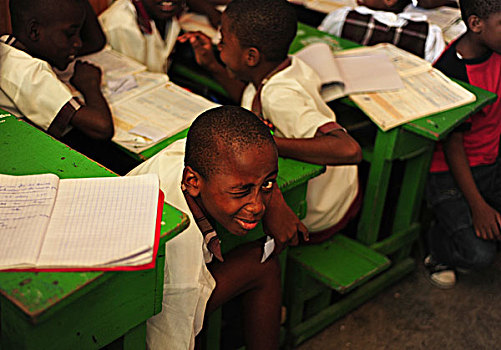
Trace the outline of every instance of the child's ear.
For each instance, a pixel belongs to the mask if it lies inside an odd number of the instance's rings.
[[[199,195],[200,191],[201,182],[203,181],[201,175],[190,167],[191,166],[185,166],[185,167],[183,171],[182,183],[192,197],[196,197]]]
[[[38,41],[40,37],[40,24],[36,19],[32,19],[27,22],[26,27],[26,31],[28,38],[32,41]]]
[[[260,53],[258,49],[253,47],[249,47],[251,48],[246,49],[246,61],[248,66],[250,67],[254,67],[258,65],[260,61]]]
[[[467,25],[470,30],[474,33],[480,33],[483,29],[483,22],[481,18],[475,15],[472,15],[468,17]]]

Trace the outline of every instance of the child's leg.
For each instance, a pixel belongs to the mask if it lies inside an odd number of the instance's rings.
[[[430,174],[428,181],[426,194],[428,202],[431,206],[437,223],[431,228],[428,234],[430,252],[437,262],[453,267],[470,268],[482,268],[492,263],[496,250],[495,242],[484,240],[476,236],[469,206],[450,173]],[[479,169],[472,168],[472,173],[481,192],[486,177],[485,168]]]
[[[254,242],[235,249],[224,255],[225,263],[213,262],[208,267],[216,282],[216,287],[207,303],[207,312],[210,313],[235,296],[242,295],[244,331],[247,349],[254,350],[278,349],[279,345],[280,312],[281,306],[281,290],[280,267],[277,257],[271,257],[264,263],[260,263],[263,251],[261,243]]]

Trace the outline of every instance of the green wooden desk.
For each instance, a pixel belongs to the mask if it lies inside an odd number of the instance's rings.
[[[364,199],[356,232],[345,232],[350,238],[340,236],[319,246],[290,248],[286,282],[286,304],[288,309],[287,332],[287,346],[295,346],[318,332],[326,326],[367,300],[414,269],[415,261],[409,256],[411,247],[421,231],[419,216],[423,192],[435,143],[443,138],[470,115],[495,100],[495,94],[461,83],[466,88],[477,96],[476,102],[457,108],[422,118],[385,132],[378,129],[347,97],[341,100],[341,112],[336,112],[338,119],[362,145],[364,161],[369,165],[367,178],[363,184]],[[336,50],[352,48],[360,45],[344,39],[338,38],[300,23],[297,34],[290,48],[292,54],[308,44],[321,41],[327,43]],[[207,83],[207,77],[202,76],[195,70],[179,62],[173,65],[174,73],[206,85],[216,93],[220,93],[213,80]],[[373,129],[367,134],[357,132],[367,128]],[[387,194],[395,188],[397,193],[394,197]],[[399,175],[395,177],[394,169],[398,166]]]
[[[160,243],[155,269],[131,272],[34,273],[22,272],[0,272],[0,315],[1,321],[0,346],[1,350],[20,349],[97,349],[111,343],[110,348],[145,349],[146,320],[161,310],[165,253],[165,242],[186,228],[189,222],[185,214],[164,204]],[[28,124],[13,117],[1,117],[0,122],[0,173],[15,175],[45,173],[52,172],[63,178],[117,176],[108,170]]]

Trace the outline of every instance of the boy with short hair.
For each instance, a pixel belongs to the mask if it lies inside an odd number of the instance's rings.
[[[365,46],[375,45],[379,43],[391,43],[430,62],[434,62],[445,48],[445,44],[441,29],[436,25],[428,23],[426,16],[421,15],[417,16],[410,13],[402,12],[412,0],[357,0],[358,7],[344,7],[329,13],[318,28],[333,35],[354,41]]]
[[[103,34],[87,0],[65,0],[61,1],[49,0],[10,0],[10,9],[13,34],[0,37],[0,107],[19,117],[24,117],[56,138],[61,138],[73,127],[91,139],[100,140],[110,139],[113,134],[113,125],[110,111],[100,89],[101,73],[98,68],[87,63],[77,62],[71,82],[85,96],[85,105],[74,98],[68,87],[57,78],[52,67],[62,70],[78,55],[94,52],[102,48],[105,42]]]
[[[262,218],[265,231],[274,234],[275,240],[297,245],[297,232],[307,233],[299,220],[286,205],[275,182],[278,170],[278,157],[275,144],[268,128],[253,114],[237,106],[223,106],[204,112],[193,122],[186,139],[175,142],[154,157],[133,170],[130,174],[157,173],[167,202],[190,216],[190,227],[166,244],[166,255],[164,292],[162,312],[149,320],[147,326],[147,340],[149,349],[193,349],[194,337],[201,330],[205,309],[210,313],[231,298],[242,294],[245,340],[248,349],[278,349],[278,340],[281,302],[280,269],[276,254],[261,263],[263,252],[262,245],[255,242],[244,245],[222,256],[219,246],[219,240],[213,225],[217,223],[233,234],[244,235],[255,227]]]
[[[468,119],[465,123],[452,132],[436,149],[432,161],[426,192],[427,200],[435,215],[436,222],[429,232],[430,255],[425,259],[425,264],[429,270],[431,282],[440,287],[447,288],[454,286],[456,279],[455,270],[484,268],[492,263],[496,253],[496,243],[501,237],[500,231],[501,219],[501,162],[499,156],[499,141],[501,133],[501,42],[501,2],[497,0],[460,0],[462,18],[468,27],[467,32],[451,44],[436,62],[435,67],[449,76],[496,93],[498,97],[496,101]]]
[[[317,164],[328,165],[326,173],[309,181],[307,196],[307,214],[303,221],[311,233],[310,242],[319,242],[325,240],[345,225],[349,219],[355,215],[358,209],[358,176],[356,164],[361,160],[361,150],[358,144],[335,120],[335,115],[320,97],[320,79],[312,69],[298,58],[287,56],[289,46],[296,34],[297,22],[294,9],[284,0],[234,0],[228,6],[222,17],[220,56],[226,68],[220,65],[214,57],[209,39],[201,33],[189,33],[179,39],[193,44],[198,62],[207,68],[241,105],[255,113],[273,128],[279,155]],[[248,83],[247,87],[235,77]]]
[[[169,65],[169,59],[181,29],[177,16],[183,11],[184,1],[180,0],[161,1],[157,0],[117,0],[99,16],[99,20],[104,30],[109,44],[114,50],[122,53],[145,65],[150,72],[166,73]],[[210,4],[205,0],[189,0],[189,5],[199,11],[205,11],[213,23],[217,23],[221,14]]]

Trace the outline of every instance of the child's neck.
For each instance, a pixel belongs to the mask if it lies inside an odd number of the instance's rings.
[[[463,59],[473,59],[481,57],[485,55],[489,50],[489,48],[482,44],[476,36],[474,32],[469,31],[457,42],[456,49]]]
[[[253,73],[251,80],[255,88],[258,89],[258,88],[264,79],[268,77],[283,61],[273,62],[265,61],[261,63],[259,67],[256,67],[255,71]]]

